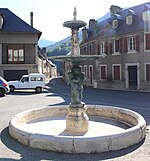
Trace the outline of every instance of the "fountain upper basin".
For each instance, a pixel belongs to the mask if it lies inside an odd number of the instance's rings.
[[[69,20],[71,21],[67,21],[63,23],[64,28],[65,27],[77,29],[81,28],[87,25],[87,23],[84,23],[86,22],[79,20],[75,20],[77,21]]]

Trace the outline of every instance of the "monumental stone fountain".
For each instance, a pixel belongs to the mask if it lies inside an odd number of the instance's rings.
[[[59,56],[51,57],[51,59],[62,61],[70,61],[72,64],[71,70],[68,74],[69,78],[69,83],[71,87],[71,103],[67,106],[49,106],[36,109],[32,109],[18,114],[13,117],[10,121],[9,128],[9,132],[12,137],[23,144],[33,148],[43,149],[52,151],[70,153],[86,153],[103,152],[117,150],[129,147],[142,141],[145,137],[145,133],[146,123],[144,119],[141,115],[136,112],[126,109],[117,107],[97,105],[87,105],[82,101],[83,93],[83,85],[84,75],[81,71],[80,62],[90,60],[97,59],[101,59],[99,55],[94,55],[90,56],[80,55],[79,45],[78,30],[86,25],[86,23],[82,21],[77,20],[76,17],[77,13],[74,7],[73,20],[64,22],[63,26],[71,29],[72,34],[71,37],[71,54],[68,56]]]

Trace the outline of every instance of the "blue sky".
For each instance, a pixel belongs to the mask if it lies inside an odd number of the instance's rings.
[[[58,41],[63,39],[71,34],[69,29],[63,27],[62,25],[64,21],[72,20],[73,18],[73,10],[76,5],[77,11],[77,18],[78,20],[82,20],[88,23],[89,19],[96,19],[96,20],[104,15],[108,12],[111,5],[117,5],[123,8],[127,7],[131,7],[140,4],[150,1],[148,0],[0,0],[0,7],[3,8],[7,8],[10,10],[26,22],[30,24],[30,12],[33,12],[34,16],[33,25],[36,29],[40,30],[42,33],[41,39],[45,39],[53,41]]]

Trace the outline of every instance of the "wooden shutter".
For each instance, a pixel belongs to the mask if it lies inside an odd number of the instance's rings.
[[[114,66],[114,80],[120,80],[120,66]]]
[[[110,42],[109,45],[109,54],[112,54],[113,53],[112,46],[112,42]]]
[[[150,50],[150,33],[146,34],[145,35],[145,39],[146,41],[145,40],[146,46],[146,50]]]
[[[101,78],[102,79],[106,79],[106,66],[100,66]]]
[[[122,44],[123,39],[121,37],[119,40],[119,52],[122,53],[123,51],[122,46],[123,42]]]
[[[150,81],[150,64],[147,64],[146,67],[146,81]]]
[[[136,51],[139,52],[140,50],[140,38],[138,34],[136,37]]]
[[[127,53],[128,49],[127,38],[126,36],[124,39],[124,53]]]
[[[109,42],[105,41],[105,52],[108,56],[108,43]]]

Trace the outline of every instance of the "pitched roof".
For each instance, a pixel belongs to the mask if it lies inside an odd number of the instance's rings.
[[[2,28],[0,31],[1,32],[18,32],[25,33],[23,32],[28,33],[34,33],[39,35],[40,38],[41,34],[43,33],[38,30],[34,28],[21,19],[9,10],[10,9],[4,8],[0,8],[0,14],[3,16],[4,20]]]
[[[149,10],[150,8],[150,2],[149,2],[136,6],[125,9],[124,9],[120,11],[116,14],[115,15],[108,18],[101,22],[97,23],[97,25],[95,29],[94,30],[94,37],[107,37],[111,36],[120,35],[122,34],[136,32],[144,30],[146,26],[144,20],[143,22],[141,14],[145,8]],[[127,15],[128,15],[131,14],[133,15],[133,23],[131,25],[127,25],[125,20]],[[117,28],[113,28],[112,23],[112,22],[114,19],[118,19],[119,26]]]

